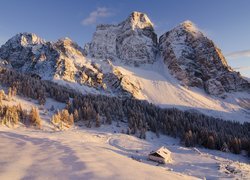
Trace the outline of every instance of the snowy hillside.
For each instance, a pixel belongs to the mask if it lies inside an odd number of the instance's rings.
[[[89,179],[192,179],[202,179],[205,177],[208,179],[225,179],[230,178],[237,179],[247,179],[250,174],[250,167],[246,158],[242,156],[203,149],[191,148],[186,148],[179,145],[177,140],[161,135],[159,139],[153,133],[147,133],[147,140],[142,140],[135,137],[120,133],[124,126],[117,128],[115,124],[95,129],[75,128],[71,130],[61,132],[41,131],[20,128],[15,130],[11,130],[0,126],[0,151],[1,155],[0,162],[0,179],[49,179],[57,177],[57,179],[82,179],[83,177]],[[172,153],[172,163],[161,165],[147,160],[148,153],[163,145],[168,148]]]
[[[160,58],[158,61],[152,65],[145,65],[139,68],[128,66],[123,66],[119,65],[115,66],[123,75],[127,77],[130,81],[135,83],[140,89],[138,92],[136,97],[139,99],[146,100],[162,107],[174,107],[185,110],[196,110],[208,115],[217,117],[228,120],[234,120],[242,122],[250,122],[250,99],[249,93],[245,92],[240,92],[230,93],[226,94],[224,99],[214,96],[209,95],[200,89],[198,88],[189,88],[180,84],[173,76],[169,73],[167,68]]]
[[[76,122],[75,126],[63,131],[57,131],[51,121],[51,117],[57,109],[63,109],[66,105],[51,99],[47,99],[44,106],[39,105],[37,100],[16,96],[9,99],[2,100],[0,104],[11,106],[20,104],[24,110],[29,110],[33,107],[39,108],[40,115],[42,119],[42,125],[41,129],[35,129],[21,124],[17,125],[15,129],[0,125],[0,165],[0,179],[55,179],[80,179],[84,178],[93,179],[195,179],[225,179],[229,178],[238,179],[248,179],[250,172],[249,159],[242,155],[238,155],[200,148],[190,148],[184,147],[180,144],[179,140],[160,134],[159,138],[155,133],[147,132],[144,140],[138,138],[132,135],[123,134],[128,127],[128,123],[123,123],[119,121],[114,122],[110,125],[101,124],[101,127],[85,128],[85,121]],[[152,150],[155,150],[163,145],[170,150],[172,161],[164,165],[149,161],[147,157]],[[146,86],[148,82],[142,80],[142,87]],[[158,75],[153,77],[157,78],[165,76]],[[7,88],[0,87],[4,89],[7,94]],[[141,73],[148,70],[145,68]],[[124,68],[122,71],[128,72]],[[139,76],[138,72],[134,71]]]

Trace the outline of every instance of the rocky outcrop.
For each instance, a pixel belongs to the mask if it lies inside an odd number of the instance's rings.
[[[160,51],[165,63],[168,67],[173,75],[184,84],[188,86],[203,88],[210,94],[216,95],[220,95],[226,92],[234,91],[249,90],[250,88],[250,84],[244,79],[243,79],[239,73],[234,71],[229,67],[225,58],[222,54],[220,49],[218,49],[214,43],[209,39],[200,31],[197,28],[191,21],[186,21],[172,30],[164,34],[160,38],[159,43]]]
[[[132,81],[130,77],[126,75],[122,74],[122,72],[117,68],[112,68],[112,70],[108,73],[104,74],[104,81],[107,86],[108,87],[109,87],[111,91],[116,93],[117,95],[129,97],[139,98],[141,89],[140,84],[140,83],[136,81]]]
[[[136,66],[146,63],[154,63],[157,50],[157,36],[154,31],[153,25],[147,16],[148,15],[138,12],[133,12],[126,20],[121,23],[117,25],[101,25],[97,26],[96,31],[93,36],[92,42],[88,44],[85,48],[89,55],[95,58],[110,59],[114,61],[119,58],[123,63],[128,64],[132,64]]]
[[[54,77],[57,78],[62,79],[66,81],[72,82],[76,82],[80,84],[87,85],[91,87],[99,88],[103,88],[104,84],[102,82],[102,77],[103,75],[100,69],[99,69],[90,62],[85,56],[83,49],[74,42],[68,38],[58,40],[55,44],[54,42],[54,46],[57,51],[59,55],[59,56],[56,60],[55,70],[55,74]]]

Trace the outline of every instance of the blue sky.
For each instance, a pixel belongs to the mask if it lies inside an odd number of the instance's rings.
[[[145,12],[155,25],[156,32],[160,35],[174,27],[185,20],[191,20],[210,38],[214,41],[226,56],[229,63],[233,68],[237,68],[243,75],[250,77],[250,25],[249,21],[250,15],[250,0],[211,0],[207,1],[197,0],[108,0],[17,0],[0,0],[0,45],[11,37],[20,32],[32,32],[49,41],[53,41],[66,36],[72,39],[82,46],[86,43],[90,41],[95,30],[96,24],[103,23],[118,23],[125,19],[133,11],[138,11]]]

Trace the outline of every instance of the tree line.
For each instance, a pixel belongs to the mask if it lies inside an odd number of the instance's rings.
[[[63,114],[59,112],[56,118],[71,124],[77,121],[82,121],[86,122],[86,126],[90,127],[94,125],[98,128],[103,123],[111,124],[113,122],[119,123],[121,121],[128,123],[128,128],[126,132],[129,134],[134,134],[141,138],[146,138],[146,131],[152,131],[158,135],[161,133],[174,137],[180,138],[182,143],[189,147],[196,146],[202,146],[211,149],[215,149],[223,151],[229,151],[235,153],[239,153],[243,150],[247,151],[250,155],[250,123],[246,122],[242,124],[238,122],[226,121],[221,119],[208,116],[200,113],[187,111],[182,111],[175,108],[162,109],[157,106],[147,102],[130,98],[122,98],[100,95],[94,95],[90,94],[84,95],[76,91],[49,81],[44,81],[29,75],[21,74],[12,70],[4,68],[0,68],[0,81],[4,84],[16,90],[17,94],[19,94],[39,100],[40,105],[46,103],[46,97],[52,98],[60,102],[66,103],[66,109],[68,112]],[[63,116],[67,116],[66,121]]]

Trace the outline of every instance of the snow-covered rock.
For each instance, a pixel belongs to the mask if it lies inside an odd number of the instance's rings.
[[[177,79],[182,81],[185,85],[203,88],[210,94],[217,95],[222,94],[225,92],[233,91],[250,90],[250,84],[244,79],[241,76],[238,72],[233,71],[231,67],[227,63],[227,62],[220,49],[197,28],[191,21],[186,21],[181,24],[172,30],[167,32],[160,37],[159,44],[160,50],[165,63],[167,65],[171,72]]]
[[[110,91],[114,92],[118,95],[126,96],[130,97],[131,96],[135,98],[140,99],[141,87],[139,81],[133,81],[130,76],[120,70],[119,68],[113,67],[111,71],[108,73],[104,74],[104,82],[110,89]]]
[[[8,62],[9,66],[22,72],[27,73],[35,73],[41,77],[52,76],[52,70],[55,64],[54,60],[58,55],[58,54],[53,47],[53,44],[49,42],[46,42],[34,34],[30,33],[20,33],[13,37],[4,44],[0,49],[0,58]]]
[[[97,58],[106,59],[110,59],[114,61],[118,58],[122,60],[126,64],[132,64],[136,66],[146,63],[154,63],[157,51],[157,36],[154,31],[153,24],[149,19],[146,14],[138,12],[133,12],[126,20],[122,22],[117,25],[101,25],[97,26],[96,31],[93,36],[93,41],[86,45],[86,52],[93,57]]]
[[[225,93],[225,90],[222,85],[220,81],[218,81],[215,79],[210,79],[206,81],[205,84],[206,92],[210,93],[208,94],[213,94],[217,95]]]
[[[67,84],[75,87],[75,84],[84,85],[78,90],[84,89],[84,93],[86,90],[85,85],[95,90],[88,89],[87,93],[97,90],[103,91],[108,94],[114,94],[121,96],[136,96],[137,86],[117,71],[113,70],[111,62],[107,62],[101,65],[106,66],[108,70],[104,73],[100,64],[95,63],[86,57],[84,50],[69,38],[63,38],[54,43],[43,40],[36,35],[31,33],[21,33],[8,40],[0,49],[0,57],[1,65],[10,67],[20,72],[30,74],[37,77],[48,80],[53,80],[57,82],[67,82]]]
[[[51,80],[56,79],[61,79],[70,82],[75,82],[96,87],[103,85],[97,81],[101,76],[101,72],[97,68],[92,65],[90,61],[86,58],[82,48],[68,38],[61,39],[54,43],[43,40],[34,34],[30,33],[20,33],[12,38],[3,45],[0,49],[0,57],[2,60],[7,62],[9,66],[21,72],[30,74],[34,74],[38,76],[43,79]]]

